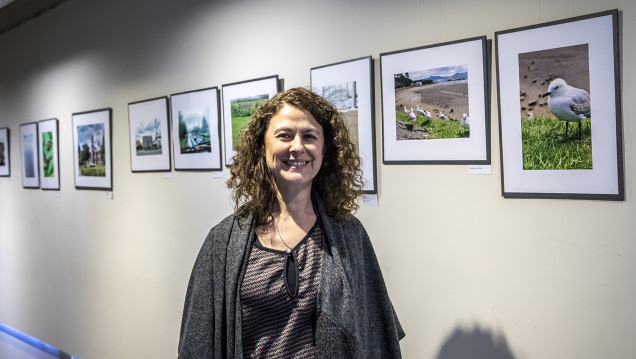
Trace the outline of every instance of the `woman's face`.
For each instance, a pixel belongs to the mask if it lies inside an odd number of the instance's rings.
[[[282,109],[271,118],[264,139],[266,163],[273,175],[279,191],[287,190],[293,187],[300,189],[310,186],[314,178],[320,170],[322,164],[324,143],[324,136],[322,127],[309,112],[289,105],[285,105]]]

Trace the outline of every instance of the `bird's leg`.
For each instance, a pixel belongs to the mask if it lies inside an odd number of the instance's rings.
[[[578,125],[579,129],[579,142],[581,139],[581,127],[582,123],[581,122],[583,121],[579,121],[579,127]]]
[[[565,137],[567,138],[568,129],[569,121],[566,121],[566,126]]]

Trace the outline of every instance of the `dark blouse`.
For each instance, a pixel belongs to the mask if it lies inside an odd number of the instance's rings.
[[[262,246],[255,237],[240,292],[242,315],[242,341],[244,356],[248,358],[315,358],[315,332],[317,295],[320,277],[321,265],[322,231],[317,222],[300,243],[290,251],[279,251]]]

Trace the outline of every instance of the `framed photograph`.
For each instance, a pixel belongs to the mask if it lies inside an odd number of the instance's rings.
[[[314,92],[324,97],[341,112],[360,156],[364,184],[363,189],[364,193],[377,193],[377,174],[375,144],[375,128],[373,60],[371,56],[365,57],[317,67],[310,69],[311,87]]]
[[[45,190],[60,190],[59,153],[58,119],[54,118],[41,121],[38,122],[39,162],[39,167],[41,188]]]
[[[490,133],[489,80],[487,55],[488,42],[485,36],[416,48],[380,54],[383,122],[383,164],[490,164]]]
[[[507,198],[544,198],[624,200],[624,191],[620,89],[620,66],[618,52],[618,10],[605,12],[504,31],[495,32],[497,67],[500,142],[502,170],[502,195]]]
[[[112,169],[111,126],[112,110],[109,108],[85,112],[77,113],[72,114],[73,135],[75,187],[79,189],[95,189],[112,190]]]
[[[172,126],[172,137],[174,152],[174,170],[221,170],[220,117],[219,92],[217,87],[204,89],[170,95]]]
[[[38,143],[38,125],[35,121],[31,123],[23,124],[20,125],[20,139],[22,163],[22,180],[24,188],[39,188]]]
[[[159,98],[129,103],[128,107],[130,138],[131,168],[132,172],[171,171],[170,156],[168,114],[168,97]]]
[[[0,128],[0,177],[10,177],[10,143],[9,128]]]
[[[224,135],[225,157],[225,164],[228,166],[232,164],[235,153],[235,147],[238,143],[242,131],[247,125],[261,103],[273,97],[279,90],[279,82],[278,75],[222,85],[223,101]]]

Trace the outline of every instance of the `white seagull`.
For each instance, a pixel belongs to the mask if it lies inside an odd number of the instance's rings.
[[[529,112],[528,115],[527,120],[534,120],[534,117],[533,112]]]
[[[430,118],[431,116],[431,112],[427,110],[428,111],[424,111],[426,112],[425,116]]]
[[[413,108],[411,108],[410,111],[409,115],[409,119],[411,122],[415,122],[416,120],[416,116],[414,112],[413,113]]]
[[[423,116],[427,115],[426,114],[420,107],[421,106],[417,105],[417,113]]]
[[[467,115],[467,114],[464,113],[460,121],[460,125],[464,128],[469,129],[470,125],[470,121]]]
[[[588,92],[582,89],[576,88],[569,85],[561,78],[557,78],[550,83],[547,91],[540,97],[548,97],[548,105],[550,110],[559,120],[566,121],[566,135],[567,137],[568,126],[569,122],[578,122],[579,126],[579,141],[581,137],[581,120],[589,118],[591,113],[590,106],[590,96]]]
[[[405,113],[409,113],[409,112],[404,104],[403,107]]]
[[[447,119],[447,116],[440,111],[439,116],[440,119]]]

